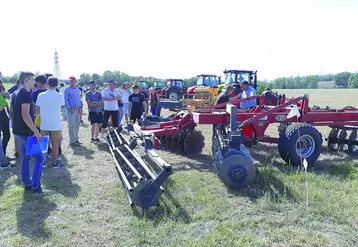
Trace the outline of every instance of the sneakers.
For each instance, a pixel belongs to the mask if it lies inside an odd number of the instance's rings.
[[[91,143],[93,143],[98,142],[96,143],[100,142],[100,139],[98,138],[91,138]]]
[[[35,194],[42,195],[47,194],[53,192],[49,190],[45,190],[40,187],[41,188],[33,189],[32,188],[32,193]]]
[[[24,187],[25,192],[31,192],[32,190],[32,186],[30,185],[31,186]]]
[[[57,164],[53,164],[52,167],[53,169],[54,167],[54,169],[63,167],[63,164],[58,161],[58,162],[55,163]]]
[[[0,171],[1,170],[7,169],[11,167],[11,163],[9,162],[5,163],[1,163],[0,167]]]

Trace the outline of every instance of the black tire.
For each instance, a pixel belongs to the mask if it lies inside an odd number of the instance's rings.
[[[219,166],[218,176],[223,183],[228,187],[232,189],[241,189],[246,187],[254,180],[255,176],[255,168],[252,161],[244,155],[233,155],[224,159],[220,167]]]
[[[281,158],[288,164],[295,166],[301,166],[301,155],[297,149],[300,147],[296,145],[298,145],[299,133],[301,138],[302,158],[306,159],[309,166],[313,165],[320,155],[322,147],[322,135],[317,129],[310,125],[305,123],[297,123],[289,125],[286,130],[285,135],[282,134],[279,139],[279,143],[278,147]]]
[[[168,90],[170,91],[166,92],[166,98],[173,101],[179,100],[179,98],[180,94],[175,90]]]

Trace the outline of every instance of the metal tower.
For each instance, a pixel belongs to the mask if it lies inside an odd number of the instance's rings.
[[[60,70],[58,59],[59,58],[57,50],[55,48],[54,58],[55,62],[54,71],[54,77],[58,78],[56,79],[61,79],[61,75]]]

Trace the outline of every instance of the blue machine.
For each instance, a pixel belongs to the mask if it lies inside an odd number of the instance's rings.
[[[181,101],[162,100],[161,100],[157,103],[157,104],[156,108],[155,113],[156,116],[160,116],[162,107],[163,108],[173,110],[178,109],[182,109],[183,107],[183,102]]]
[[[254,161],[246,148],[242,143],[243,139],[241,133],[240,128],[237,124],[236,117],[237,107],[233,105],[228,104],[226,110],[230,115],[230,125],[213,125],[212,152],[214,160],[214,165],[217,172],[218,176],[225,185],[232,189],[240,189],[246,187],[255,177],[255,172]]]
[[[148,164],[144,161],[134,149],[137,145],[138,140],[134,138],[130,141],[126,139],[124,135],[121,133],[121,129],[115,129],[110,131],[106,138],[109,149],[114,160],[127,196],[131,206],[138,206],[146,210],[153,206],[158,206],[160,197],[164,190],[162,185],[173,172],[172,167],[159,157],[152,149],[151,143],[148,137],[141,137],[144,143],[145,152],[149,158],[157,167],[151,169]]]

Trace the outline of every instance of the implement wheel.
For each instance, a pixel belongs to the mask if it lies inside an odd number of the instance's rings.
[[[320,155],[322,146],[322,136],[320,132],[315,128],[309,124],[301,123],[291,124],[286,130],[286,133],[281,135],[279,139],[279,143],[278,147],[280,155],[285,162],[294,166],[301,166],[301,158],[307,160],[308,165],[312,165],[316,161]]]
[[[227,186],[232,189],[241,189],[248,186],[252,181],[255,177],[255,168],[252,161],[248,158],[242,155],[233,155],[224,159],[222,163],[219,168],[218,176],[223,183]]]

